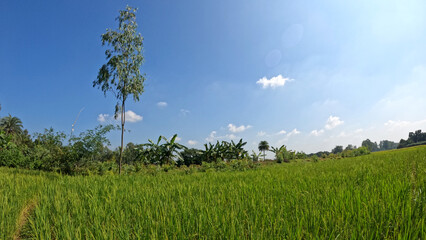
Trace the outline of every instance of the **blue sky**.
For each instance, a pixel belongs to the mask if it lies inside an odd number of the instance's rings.
[[[100,36],[108,28],[116,29],[118,11],[128,4],[139,8],[137,16],[139,30],[144,37],[144,52],[145,62],[141,70],[146,73],[145,91],[138,103],[127,101],[128,117],[126,142],[145,143],[148,138],[155,139],[160,135],[171,136],[177,132],[181,143],[200,148],[207,141],[226,140],[244,138],[249,149],[256,149],[259,141],[266,140],[273,146],[285,145],[292,149],[308,152],[331,149],[336,145],[359,144],[366,138],[376,141],[387,139],[395,141],[407,137],[409,131],[426,128],[426,44],[426,2],[420,1],[257,1],[246,0],[234,1],[0,1],[0,90],[1,116],[8,114],[19,117],[30,132],[40,132],[49,127],[68,133],[79,111],[84,108],[75,126],[76,133],[111,121],[116,101],[111,94],[105,98],[100,90],[91,87],[100,67],[106,62]],[[109,135],[113,146],[119,146],[119,132]]]

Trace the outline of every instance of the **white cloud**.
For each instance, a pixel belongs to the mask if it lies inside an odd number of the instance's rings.
[[[103,123],[107,121],[110,117],[109,114],[99,114],[97,120],[99,121],[97,122]]]
[[[353,132],[356,133],[360,133],[364,131],[362,128],[358,128],[360,129],[357,129]]]
[[[168,103],[163,101],[161,101],[157,103],[157,106],[161,108],[167,107],[168,105]]]
[[[180,113],[182,116],[186,116],[191,112],[188,110],[184,109],[180,109]]]
[[[273,88],[280,87],[284,86],[286,82],[291,81],[293,80],[288,78],[283,78],[283,76],[281,74],[279,75],[270,79],[266,79],[268,78],[264,77],[260,79],[256,82],[257,84],[262,85],[262,88],[265,89],[269,87]]]
[[[216,131],[212,131],[208,137],[204,139],[207,140],[205,141],[211,142],[222,139],[226,139],[233,140],[239,138],[239,137],[233,134],[227,134],[223,136],[217,136],[217,132]]]
[[[231,140],[237,139],[238,137],[236,135],[232,134],[228,134],[224,136],[226,137],[224,138],[227,138]]]
[[[326,130],[330,130],[344,123],[344,121],[340,120],[340,118],[339,117],[331,116],[327,119],[327,121],[324,127],[326,129],[312,130],[310,134],[312,136],[318,136],[322,135],[325,131]],[[361,130],[362,132],[362,129]]]
[[[242,125],[238,127],[232,124],[229,124],[228,126],[228,130],[233,133],[242,132],[252,127],[251,125],[247,125],[247,126]]]
[[[192,146],[197,144],[198,142],[194,140],[188,140],[188,144]]]
[[[287,133],[285,130],[280,130],[282,131],[277,132],[277,135],[283,135]]]
[[[387,127],[391,128],[395,128],[404,127],[410,125],[410,122],[408,121],[402,121],[400,120],[396,121],[390,120],[383,124]]]
[[[211,142],[215,140],[217,132],[216,131],[212,131],[209,136],[205,139],[206,141]]]
[[[266,135],[266,132],[261,131],[257,133],[257,136],[261,137]]]
[[[340,132],[340,134],[336,137],[343,137],[350,136],[344,131]]]
[[[143,120],[143,117],[130,110],[129,110],[125,112],[125,118],[127,122],[132,122],[130,123],[138,122]]]
[[[319,136],[324,133],[324,130],[322,129],[318,130],[315,130],[311,131],[310,135],[317,136]]]
[[[114,117],[109,115],[110,114],[99,114],[97,118],[98,122],[101,123],[113,123],[111,122],[121,121],[121,114],[118,114],[117,118],[115,120]],[[125,114],[126,122],[135,123],[133,122],[138,122],[143,120],[143,117],[130,110],[129,110],[125,112]]]
[[[288,136],[286,137],[289,137],[293,135],[297,135],[301,133],[302,132],[298,131],[296,128],[294,129],[286,135]]]
[[[416,130],[420,129],[424,131],[426,127],[426,119],[422,120],[416,121],[409,121],[395,120],[397,121],[391,120],[387,121],[384,125],[388,131],[402,131],[407,133],[408,135],[408,132],[412,132]]]
[[[345,122],[339,119],[341,118],[334,116],[330,116],[327,121],[325,127],[325,129],[330,130],[344,123]]]

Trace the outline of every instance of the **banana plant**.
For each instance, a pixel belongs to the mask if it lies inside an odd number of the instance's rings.
[[[247,152],[243,147],[247,143],[242,141],[242,138],[237,144],[233,141],[229,142],[225,141],[219,142],[218,140],[215,145],[211,144],[212,143],[204,144],[205,149],[203,152],[203,157],[204,161],[208,162],[217,161],[218,159],[222,161],[228,161],[234,159],[241,159],[247,156]]]
[[[145,149],[141,149],[139,150],[144,153],[142,154],[147,158],[149,163],[154,164],[160,164],[161,156],[160,150],[161,151],[160,143],[162,139],[162,136],[160,136],[155,144],[150,138],[148,141],[150,143],[142,144],[142,147],[146,147]]]
[[[161,136],[166,142],[165,144],[161,145],[162,151],[161,164],[167,163],[172,164],[170,163],[175,163],[174,158],[175,157],[179,160],[183,161],[183,159],[179,151],[177,150],[183,150],[188,148],[185,146],[176,142],[177,136],[177,134],[176,134],[169,140],[163,136]]]
[[[159,136],[159,137],[156,143],[149,139],[149,143],[144,144],[141,146],[146,146],[147,148],[143,150],[148,157],[150,163],[154,164],[158,164],[162,165],[167,163],[170,164],[174,164],[175,157],[178,160],[183,160],[178,150],[186,149],[186,147],[176,142],[177,134],[176,134],[169,140],[163,136]],[[160,144],[163,139],[166,143]]]
[[[243,142],[241,138],[240,140],[236,145],[231,139],[230,150],[231,150],[230,153],[231,153],[230,157],[232,157],[229,159],[241,159],[247,156],[247,154],[248,154],[246,150],[244,150],[243,146],[247,144],[247,142]]]
[[[260,151],[257,155],[256,152],[252,150],[252,154],[251,155],[252,161],[256,162],[259,161],[260,155],[261,157],[261,153]]]
[[[295,153],[287,150],[285,145],[283,145],[279,148],[274,148],[273,146],[271,151],[275,153],[276,159],[278,163],[285,162],[289,162],[292,157],[294,154]]]

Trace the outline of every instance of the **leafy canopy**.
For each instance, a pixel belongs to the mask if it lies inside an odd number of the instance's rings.
[[[105,93],[112,92],[116,98],[125,103],[129,95],[133,95],[134,101],[139,101],[139,97],[142,93],[144,89],[142,84],[145,80],[145,74],[141,74],[140,68],[144,61],[142,52],[143,46],[143,38],[141,34],[137,32],[136,13],[137,9],[127,6],[125,10],[121,10],[119,15],[116,19],[119,23],[119,28],[116,30],[107,29],[106,33],[102,34],[102,45],[107,45],[112,48],[105,50],[106,59],[109,61],[100,68],[97,78],[93,83],[93,87],[97,86]],[[116,118],[120,110],[120,104],[116,104],[115,114]]]

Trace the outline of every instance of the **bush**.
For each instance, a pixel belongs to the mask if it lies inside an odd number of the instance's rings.
[[[199,169],[200,172],[205,172],[210,169],[214,169],[214,164],[216,163],[212,162],[211,163],[207,162],[202,162],[202,163]]]
[[[99,162],[98,165],[98,173],[101,175],[112,175],[116,173],[118,173],[118,168],[116,163],[112,161],[107,161],[109,162]]]
[[[177,167],[173,164],[163,164],[161,167],[162,171],[167,172],[176,168]]]
[[[160,172],[162,171],[161,167],[157,165],[149,164],[151,165],[147,165],[143,170],[143,172],[144,172],[151,175],[156,175]]]
[[[227,164],[223,161],[218,161],[214,163],[213,162],[213,166],[216,171],[226,171],[228,167],[227,168]]]
[[[23,154],[21,150],[16,147],[13,147],[9,149],[3,149],[0,153],[0,166],[13,167],[24,167],[28,166],[28,158]]]
[[[191,166],[181,165],[183,166],[179,167],[180,170],[187,175],[192,174],[198,170],[198,169],[197,165],[189,165]]]
[[[237,171],[245,171],[249,169],[254,169],[258,167],[260,165],[254,163],[250,160],[246,159],[241,159],[243,160],[232,160],[230,163],[230,167],[231,165],[232,170]]]

